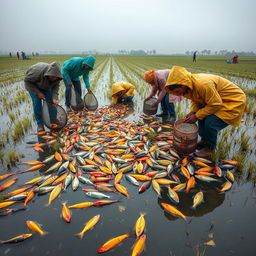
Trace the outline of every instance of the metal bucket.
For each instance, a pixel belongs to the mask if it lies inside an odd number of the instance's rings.
[[[189,123],[184,123],[184,120],[180,119],[182,120],[177,120],[174,125],[173,144],[174,149],[179,153],[185,155],[189,154],[195,151],[197,144],[198,131],[198,127],[194,122],[193,124]]]
[[[156,102],[156,98],[152,98],[147,101],[144,101],[143,110],[144,113],[148,115],[155,115],[157,113],[158,105],[155,107],[150,106],[155,102]]]

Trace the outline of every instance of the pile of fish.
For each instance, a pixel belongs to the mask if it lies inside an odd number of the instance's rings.
[[[70,184],[73,191],[81,188],[88,197],[98,200],[93,202],[82,202],[69,206],[63,202],[62,213],[63,218],[68,224],[71,219],[70,209],[102,206],[120,202],[120,200],[111,200],[111,193],[117,193],[128,198],[138,196],[130,193],[125,186],[125,182],[129,182],[138,187],[138,193],[143,193],[152,187],[157,196],[161,197],[162,187],[167,187],[170,203],[160,203],[164,210],[173,215],[187,220],[186,216],[175,207],[180,203],[179,193],[189,192],[196,187],[198,192],[194,196],[191,208],[195,209],[203,202],[204,194],[200,187],[202,183],[211,184],[221,193],[230,189],[234,181],[234,174],[230,171],[236,167],[237,161],[223,160],[218,163],[214,163],[209,160],[196,157],[190,155],[182,157],[172,149],[173,136],[172,124],[163,124],[159,119],[148,116],[142,115],[143,120],[131,122],[123,119],[128,111],[128,106],[115,108],[111,106],[106,106],[94,112],[88,112],[70,113],[67,126],[60,131],[44,131],[37,133],[44,142],[31,145],[34,150],[43,152],[45,147],[57,143],[60,148],[42,161],[29,161],[21,163],[31,166],[19,172],[0,175],[0,195],[2,199],[0,203],[0,216],[9,215],[24,208],[36,195],[49,194],[48,206],[64,191],[68,191]],[[19,175],[39,170],[44,174],[26,182],[18,189],[3,194],[2,191],[9,188],[18,181]],[[98,249],[99,253],[109,250],[131,235],[126,234],[110,240]],[[135,249],[138,250],[131,255],[139,255],[144,247],[146,236],[142,231],[137,236]],[[88,221],[83,230],[78,235],[81,239],[84,233],[95,225],[101,219],[99,214]],[[33,234],[24,234],[0,243],[8,243],[22,241],[28,238]],[[43,233],[35,222],[28,221],[27,224],[30,230]],[[23,207],[18,209],[8,208],[16,203],[23,203]],[[144,221],[143,214],[140,221]],[[11,175],[16,177],[10,179]]]

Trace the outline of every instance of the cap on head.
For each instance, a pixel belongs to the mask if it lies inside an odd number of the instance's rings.
[[[155,80],[155,71],[153,70],[148,70],[150,71],[146,71],[144,74],[144,79],[147,83],[154,84]]]

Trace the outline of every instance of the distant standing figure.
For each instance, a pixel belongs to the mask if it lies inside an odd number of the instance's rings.
[[[196,62],[196,56],[197,52],[196,50],[193,54],[193,62]]]
[[[37,131],[41,131],[45,129],[44,128],[42,117],[42,100],[47,99],[51,101],[55,104],[58,104],[58,98],[59,84],[63,77],[61,73],[59,63],[55,62],[49,64],[47,63],[40,62],[31,66],[26,72],[24,81],[25,83],[25,87],[28,91],[30,95],[32,100],[34,113],[38,127],[37,126]]]
[[[74,86],[75,91],[80,95],[82,95],[81,84],[79,76],[83,76],[83,79],[86,87],[89,93],[91,93],[89,76],[89,72],[93,70],[95,62],[95,58],[92,56],[88,56],[84,58],[78,57],[74,57],[64,62],[61,70],[66,90],[65,91],[65,103],[67,110],[68,111],[72,110],[70,108],[71,102],[70,104],[71,96],[71,86]]]
[[[9,56],[12,57],[12,53],[10,51]]]
[[[25,52],[22,51],[21,53],[23,61],[24,59],[25,61],[25,55],[26,57]]]
[[[238,62],[238,55],[235,55],[232,59],[232,63],[237,64]]]
[[[17,50],[17,58],[19,61],[20,56],[19,52]]]
[[[157,115],[157,116],[168,119],[168,113],[170,117],[170,121],[175,121],[176,117],[175,109],[174,107],[174,103],[172,102],[177,102],[181,101],[183,97],[171,95],[168,94],[165,89],[165,85],[169,75],[170,71],[170,69],[167,69],[163,70],[150,70],[145,72],[144,75],[144,80],[152,86],[151,92],[150,95],[144,100],[146,101],[150,99],[157,94],[159,96],[158,97],[155,103],[153,103],[152,107],[156,107],[161,101],[162,113]]]
[[[117,82],[112,85],[112,104],[123,103],[127,104],[128,103],[132,102],[134,96],[134,92],[135,86],[127,82]]]

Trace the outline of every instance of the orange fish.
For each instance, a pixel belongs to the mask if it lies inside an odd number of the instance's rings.
[[[64,220],[68,223],[70,223],[71,219],[71,210],[70,212],[69,207],[66,206],[66,202],[63,202],[62,205],[63,205],[62,212],[62,216]]]
[[[8,188],[15,183],[18,179],[17,177],[15,178],[14,178],[8,181],[1,186],[0,187],[0,192]]]
[[[182,217],[186,222],[186,216],[181,213],[178,209],[171,205],[166,203],[161,203],[161,206],[169,212],[174,215],[177,216]]]
[[[144,233],[143,235],[138,238],[135,243],[133,247],[132,254],[132,256],[137,256],[141,254],[141,253],[144,249],[145,248],[146,236]]]
[[[103,253],[108,251],[110,250],[121,243],[123,241],[131,235],[128,232],[127,234],[121,235],[117,237],[113,238],[109,240],[100,247],[97,252],[99,253]]]

